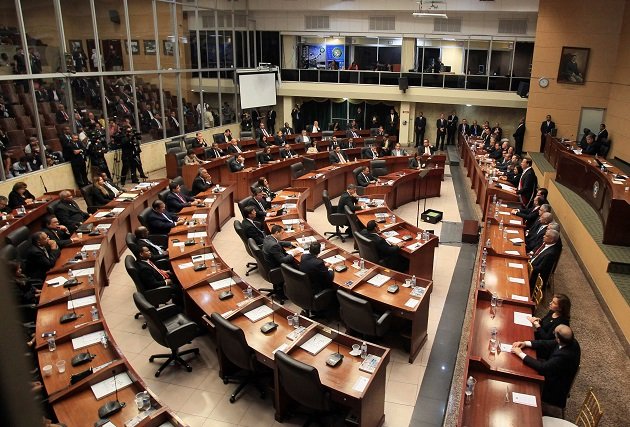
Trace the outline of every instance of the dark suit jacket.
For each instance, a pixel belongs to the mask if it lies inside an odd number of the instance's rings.
[[[549,122],[551,123],[547,124],[547,121],[543,121],[541,124],[540,130],[542,135],[544,135],[551,132],[554,128],[555,130],[555,122],[551,121]]]
[[[436,122],[436,131],[438,135],[442,134],[446,132],[447,124],[447,120],[445,119],[438,119]],[[444,131],[439,130],[443,127]]]
[[[284,135],[281,137],[280,137],[276,135],[274,137],[274,142],[273,140],[274,145],[281,146],[283,146],[286,142]]]
[[[193,197],[182,194],[184,193],[179,193],[180,199],[177,194],[176,194],[171,191],[167,194],[165,202],[168,211],[173,213],[177,213],[181,211],[185,206],[190,206],[190,202],[195,200]],[[183,203],[181,199],[185,200]]]
[[[470,128],[470,135],[479,136],[481,135],[482,130],[481,126],[477,124],[478,125],[471,125]]]
[[[513,135],[514,139],[518,142],[523,140],[526,128],[525,124],[523,123],[524,124],[519,124]]]
[[[595,141],[599,143],[601,143],[608,140],[608,132],[605,128],[603,131],[599,132],[596,136]]]
[[[367,187],[370,183],[370,181],[372,181],[376,179],[369,173],[366,175],[362,172],[357,175],[357,185],[364,187]]]
[[[93,206],[100,207],[105,205],[115,198],[112,192],[105,187],[104,187],[107,191],[107,196],[103,193],[97,188],[91,185],[88,189],[89,194],[91,195],[92,199]]]
[[[346,191],[340,196],[339,202],[337,208],[338,213],[345,213],[344,206],[348,206],[353,213],[358,209],[361,209],[356,204],[358,200],[357,198],[353,197]]]
[[[266,236],[263,242],[263,246],[262,250],[265,261],[269,264],[270,268],[277,268],[283,263],[294,265],[295,261],[292,255],[286,253],[283,247],[288,247],[293,246],[288,242],[278,241],[272,236]]]
[[[461,123],[458,127],[458,133],[461,134],[470,135],[470,125]]]
[[[358,131],[356,130],[354,131],[350,129],[346,131],[346,137],[349,138],[358,138],[359,136]],[[354,134],[353,136],[353,132],[357,135],[355,136]]]
[[[174,227],[178,217],[174,214],[169,212],[163,212],[167,217],[172,220],[172,222],[166,219],[162,214],[152,210],[149,214],[147,218],[147,227],[149,230],[150,234],[167,235],[173,227]]]
[[[30,198],[31,199],[35,199],[35,196],[31,194],[27,189],[22,196],[16,191],[12,190],[8,196],[8,206],[11,210],[21,206],[25,205],[25,200]]]
[[[454,115],[449,115],[447,118],[447,127],[452,131],[457,129],[458,121],[458,116]]]
[[[362,149],[361,153],[361,157],[364,159],[372,159],[374,154],[369,147],[365,147],[367,148]],[[377,152],[377,157],[379,157],[378,153],[378,149]]]
[[[530,287],[533,288],[536,280],[539,274],[545,284],[547,282],[554,264],[560,256],[561,248],[557,243],[546,249],[531,261],[533,268],[530,277]]]
[[[53,268],[60,254],[60,250],[51,250],[48,248],[41,248],[38,246],[33,246],[26,252],[25,269],[25,273],[28,277],[33,279],[44,280],[48,271]]]
[[[376,233],[372,233],[365,229],[360,231],[363,235],[374,242],[380,258],[386,260],[386,264],[388,264],[387,261],[388,258],[394,257],[399,253],[400,248],[394,245],[390,245],[385,239]]]
[[[545,378],[541,400],[546,403],[562,408],[566,407],[566,400],[570,390],[572,383],[580,364],[581,354],[581,350],[578,342],[574,339],[572,343],[560,348],[555,340],[536,340],[531,342],[533,348],[537,350],[543,348],[550,352],[549,360],[539,360],[535,359],[530,356],[525,356],[524,363],[534,369]]]
[[[335,164],[341,163],[339,157],[336,152],[330,152],[329,157],[329,159],[330,163]],[[349,162],[349,160],[346,154],[341,151],[338,154],[343,157],[343,159],[347,162]]]
[[[213,184],[211,181],[209,183],[204,180],[201,176],[197,176],[193,181],[191,192],[191,196],[196,196],[198,194],[211,188]]]
[[[536,228],[529,233],[525,239],[526,247],[526,251],[529,252],[534,251],[543,244],[543,238],[547,229],[547,225],[541,225]]]
[[[56,230],[44,227],[40,230],[45,232],[51,240],[53,240],[57,243],[60,248],[68,246],[72,243],[70,234],[61,230]]]
[[[144,288],[149,290],[157,288],[162,286],[166,286],[166,282],[163,276],[145,261],[137,261],[136,264],[138,271],[139,278]]]
[[[216,149],[212,148],[206,152],[209,153],[209,154],[211,158],[217,158],[221,157],[225,155],[225,152],[219,148]]]
[[[535,206],[530,209],[526,208],[517,211],[516,215],[524,219],[526,227],[528,228],[538,219],[539,215],[539,206]]]
[[[60,223],[68,228],[69,232],[72,233],[79,227],[79,225],[89,217],[89,214],[80,210],[79,206],[73,201],[70,203],[68,203],[61,201],[55,208],[54,212]]]
[[[416,117],[414,121],[414,126],[415,132],[421,132],[425,131],[426,127],[426,117],[422,116],[424,117]]]
[[[289,127],[283,127],[282,130],[283,134],[287,135],[288,134],[293,134],[294,132],[293,128]]]
[[[235,154],[238,153],[238,152],[234,146],[233,144],[228,144],[227,147],[227,152],[231,154]],[[242,153],[243,151],[242,147],[238,144],[237,145],[241,151]]]
[[[325,265],[324,261],[307,252],[303,254],[300,261],[299,270],[306,274],[311,281],[316,293],[328,288],[332,287],[333,282],[334,272],[328,269]]]
[[[234,158],[229,161],[229,167],[231,172],[236,172],[240,171],[244,169],[244,165],[240,163],[235,159],[237,158]]]
[[[256,200],[252,198],[246,205],[245,207],[249,206],[253,206],[256,211],[256,219],[260,222],[262,223],[266,217],[266,209],[269,209],[270,205],[267,201],[263,199],[259,204]],[[260,205],[262,204],[263,209],[261,209]]]
[[[266,164],[271,162],[274,160],[272,154],[262,153],[261,154],[259,157],[260,161],[262,164]]]
[[[137,239],[138,247],[145,246],[148,248],[151,253],[151,260],[154,262],[165,259],[168,263],[168,253],[161,247],[148,239]],[[160,251],[152,245],[158,246],[160,249]]]
[[[265,236],[260,223],[255,224],[249,219],[244,219],[242,222],[242,227],[247,238],[251,238],[255,241],[257,245],[262,246]]]
[[[530,206],[536,193],[537,185],[537,178],[532,168],[530,168],[522,174],[520,178],[520,189],[517,188],[516,192],[519,196],[520,201],[523,206]]]
[[[281,149],[280,152],[280,157],[283,159],[291,157],[296,157],[297,155],[298,154],[294,151],[289,149]]]
[[[57,124],[61,124],[68,123],[71,118],[71,117],[67,112],[65,113],[69,116],[66,119],[61,111],[57,111],[55,114]]]
[[[582,154],[595,155],[599,153],[601,145],[599,142],[595,141],[593,143],[589,145],[587,144],[585,148],[583,149]]]

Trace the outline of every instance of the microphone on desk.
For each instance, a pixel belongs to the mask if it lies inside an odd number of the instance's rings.
[[[206,260],[205,261],[206,251],[205,238],[201,238],[203,239],[202,242],[203,247],[202,254],[202,263],[198,265],[193,267],[194,271],[201,271],[207,269]]]
[[[230,278],[229,289],[220,293],[218,298],[222,301],[233,297],[234,296],[232,292],[231,291],[232,280],[230,276]]]
[[[42,184],[46,194],[47,192],[48,194],[48,190],[41,175],[40,174],[40,179]]]
[[[125,402],[120,402],[118,398],[118,393],[116,379],[116,374],[114,369],[112,372],[114,376],[114,382],[115,394],[116,400],[107,402],[98,409],[98,415],[100,419],[105,418],[121,410],[126,405]]]
[[[342,361],[344,357],[340,352],[340,346],[339,341],[337,338],[337,352],[333,353],[327,358],[326,363],[329,366],[334,367],[340,364]],[[338,322],[338,327],[337,329],[338,333],[338,337],[339,339],[339,335],[340,325]]]
[[[65,314],[60,317],[59,322],[62,324],[68,323],[77,320],[80,316],[76,313],[73,301],[71,292],[71,288],[68,288],[69,296],[69,301],[71,305],[72,309],[72,312],[68,313]]]
[[[274,304],[273,295],[271,295],[272,320],[262,325],[261,329],[260,329],[262,333],[267,334],[271,332],[277,328],[278,324],[274,322],[275,318],[275,311],[273,308]]]

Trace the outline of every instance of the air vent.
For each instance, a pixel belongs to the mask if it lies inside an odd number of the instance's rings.
[[[395,31],[395,17],[391,16],[385,16],[383,17],[369,17],[369,31]]]
[[[520,20],[504,19],[499,20],[498,31],[499,34],[527,34],[527,20]]]
[[[235,14],[234,19],[234,27],[237,28],[244,28],[248,25],[246,25],[247,19],[246,15],[243,15]]]
[[[451,18],[447,19],[439,18],[434,18],[434,32],[442,33],[445,32],[461,32],[461,28],[462,20],[461,18]]]
[[[330,29],[330,16],[305,16],[305,29],[310,30]]]

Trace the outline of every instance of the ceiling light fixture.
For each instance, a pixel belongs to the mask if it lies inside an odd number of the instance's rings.
[[[438,0],[420,0],[416,2],[418,4],[418,8],[416,11],[412,12],[412,16],[422,18],[439,18],[448,19],[447,13],[432,12],[430,11],[435,11],[439,8],[438,4],[444,3],[444,10],[446,10],[446,1]],[[424,2],[430,3],[425,10],[424,6]]]

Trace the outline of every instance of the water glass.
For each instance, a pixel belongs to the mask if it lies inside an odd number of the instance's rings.
[[[64,360],[60,360],[56,362],[56,365],[58,373],[62,374],[63,373],[66,371],[66,361]]]
[[[497,297],[496,304],[497,307],[502,307],[503,301],[503,299],[499,297]]]
[[[52,335],[50,338],[49,336],[47,340],[49,351],[51,351],[51,352],[56,350],[56,344],[55,339]]]
[[[287,318],[288,326],[290,327],[294,325],[294,316],[292,315],[286,316]]]
[[[300,320],[299,315],[297,315],[297,314],[293,316],[293,326],[295,329],[299,328],[300,324]]]
[[[82,239],[83,235],[83,234],[84,233],[80,232],[75,233],[77,234],[77,238],[80,239]]]

